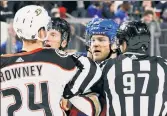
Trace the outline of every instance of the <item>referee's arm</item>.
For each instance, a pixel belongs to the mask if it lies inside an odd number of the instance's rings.
[[[81,63],[83,65],[83,69],[82,70],[78,70],[78,71],[71,81],[67,84],[65,89],[64,91],[64,95],[63,95],[64,97],[69,99],[70,98],[74,96],[74,95],[78,95],[78,94],[86,92],[88,90],[101,78],[102,72],[99,66],[95,62],[90,59],[86,57],[79,57],[78,59]]]
[[[164,103],[162,107],[160,115],[162,116],[166,116],[167,114],[167,61],[164,60],[160,62],[160,64],[164,70],[165,76],[165,82],[164,87],[164,91],[163,94],[164,92],[163,97],[163,103]]]

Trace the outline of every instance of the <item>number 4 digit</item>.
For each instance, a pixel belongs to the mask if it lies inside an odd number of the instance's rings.
[[[142,87],[142,92],[140,93],[145,94],[147,89],[149,78],[149,74],[147,73],[139,73],[138,76],[139,78],[144,77],[145,79],[144,80],[143,89]]]

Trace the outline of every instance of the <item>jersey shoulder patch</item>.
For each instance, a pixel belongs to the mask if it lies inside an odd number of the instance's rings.
[[[61,57],[68,57],[70,55],[66,54],[68,53],[61,50],[56,49],[55,51],[57,54],[58,55]]]
[[[78,54],[73,54],[71,55],[77,59],[82,56]]]

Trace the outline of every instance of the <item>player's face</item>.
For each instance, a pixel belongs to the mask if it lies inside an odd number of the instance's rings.
[[[107,55],[108,56],[110,52],[110,47],[109,43],[110,45],[109,38],[107,36],[101,35],[93,35],[91,38],[91,48],[90,46],[93,57],[93,60],[99,62],[100,62],[106,59]]]
[[[153,15],[151,14],[147,14],[149,15],[144,16],[144,20],[146,23],[150,23],[153,19]]]
[[[47,44],[44,46],[53,48],[58,49],[60,47],[61,41],[61,33],[59,31],[55,30],[49,30],[48,32],[48,36],[47,40],[45,44]]]

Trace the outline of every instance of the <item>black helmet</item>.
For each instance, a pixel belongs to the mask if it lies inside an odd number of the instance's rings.
[[[120,40],[124,40],[128,43],[127,44],[128,49],[135,50],[139,50],[146,51],[148,48],[150,41],[150,32],[146,24],[140,21],[126,21],[122,23],[119,28],[117,34],[117,38]]]
[[[67,45],[70,40],[70,36],[71,32],[70,24],[65,20],[61,18],[57,18],[53,17],[52,20],[52,29],[54,29],[60,32],[61,33],[61,37],[62,41],[65,40],[67,40]]]

